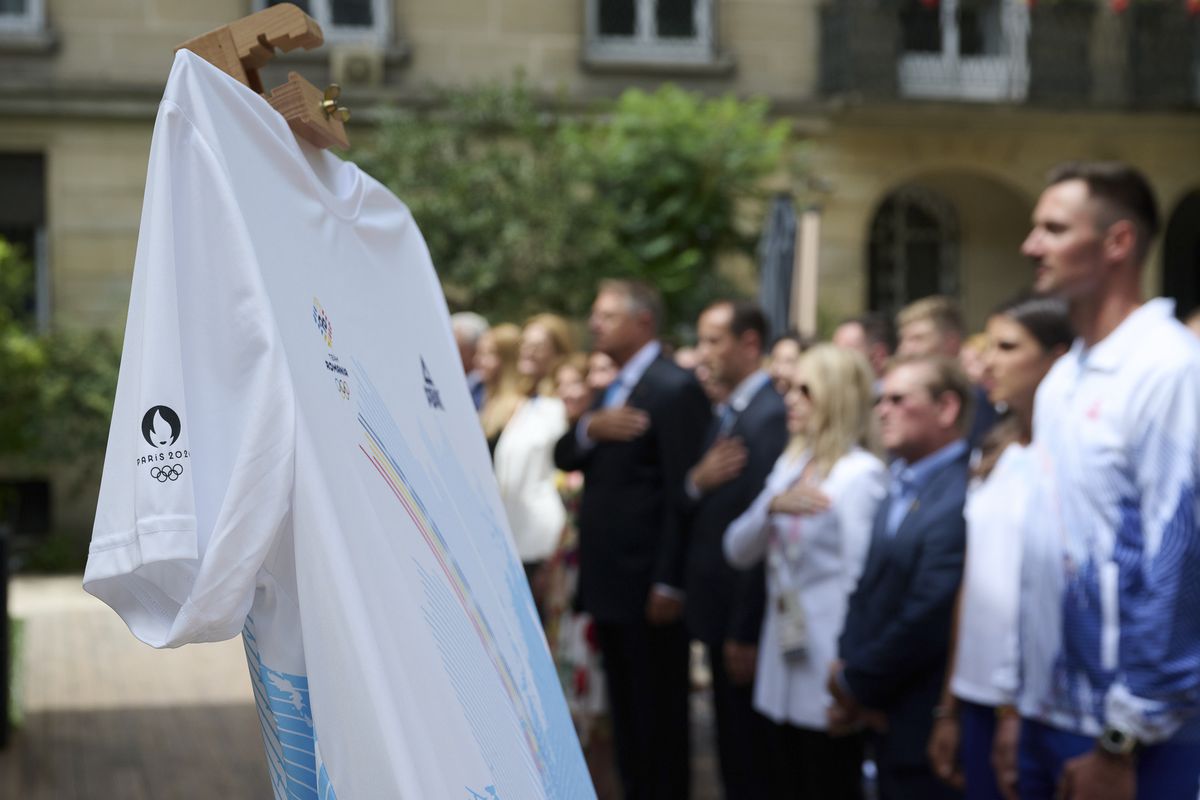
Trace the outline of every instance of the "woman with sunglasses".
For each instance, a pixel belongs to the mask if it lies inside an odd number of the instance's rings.
[[[766,559],[767,607],[760,639],[754,693],[754,707],[772,721],[772,797],[861,798],[862,742],[860,736],[830,736],[825,714],[832,702],[825,685],[850,596],[858,580],[868,548],[876,509],[887,495],[888,471],[877,454],[872,406],[873,373],[862,354],[824,343],[804,352],[795,368],[786,398],[791,442],[774,467],[759,498],[725,531],[724,550],[729,563],[745,569]]]
[[[983,441],[966,502],[967,543],[964,576],[959,598],[958,626],[949,661],[950,680],[939,705],[928,751],[935,774],[950,784],[965,785],[967,800],[1016,798],[1016,742],[1020,719],[1012,705],[1017,679],[1016,647],[1022,528],[1032,471],[1027,447],[1031,439],[1034,399],[1037,387],[1055,361],[1069,348],[1073,337],[1063,300],[1023,295],[997,308],[986,325],[988,343],[983,356],[983,381],[990,403],[1007,410]]]

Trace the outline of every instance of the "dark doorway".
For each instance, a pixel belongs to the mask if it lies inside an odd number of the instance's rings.
[[[921,186],[907,184],[886,197],[874,216],[870,232],[869,255],[869,309],[891,315],[913,300],[935,294],[957,296],[959,281],[959,221],[953,204],[939,193]]]
[[[1182,318],[1200,305],[1200,189],[1187,194],[1173,212],[1167,226],[1163,246],[1163,295],[1176,300],[1176,312]]]

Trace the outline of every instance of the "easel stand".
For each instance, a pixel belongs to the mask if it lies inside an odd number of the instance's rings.
[[[258,71],[273,58],[277,50],[287,52],[297,48],[312,49],[323,44],[323,34],[318,23],[293,4],[283,2],[182,43],[175,50],[188,49],[260,94],[265,91]],[[336,103],[341,89],[334,83],[323,92],[295,72],[289,72],[287,83],[273,89],[265,99],[284,116],[295,135],[322,149],[334,146],[345,149],[350,145],[343,124],[349,119],[349,111]]]

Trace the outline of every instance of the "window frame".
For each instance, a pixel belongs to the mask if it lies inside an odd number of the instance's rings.
[[[633,36],[606,36],[599,33],[600,4],[605,0],[586,0],[585,13],[586,26],[585,33],[586,53],[589,59],[598,62],[648,62],[666,64],[710,64],[716,61],[715,32],[716,28],[715,9],[717,0],[691,0],[696,36],[690,39],[659,37],[656,32],[655,6],[657,0],[633,0],[635,9],[635,31]]]
[[[326,44],[369,44],[385,46],[391,38],[392,10],[390,0],[370,0],[374,23],[370,26],[334,25],[332,21],[332,3],[337,0],[304,0],[309,7],[307,12],[321,27]],[[254,0],[254,10],[258,11],[269,7],[268,0]]]
[[[940,17],[941,51],[936,53],[901,51],[898,66],[898,79],[901,96],[918,99],[951,99],[977,101],[1024,101],[1028,91],[1030,72],[1027,53],[1030,30],[1029,12],[1027,4],[1000,0],[1002,54],[962,55],[960,51],[960,36],[957,13],[961,0],[941,0],[938,5]]]
[[[0,14],[0,36],[26,36],[39,34],[45,30],[45,0],[26,0],[26,11],[21,14]]]
[[[935,240],[925,239],[926,243],[937,244],[937,257],[935,266],[938,285],[936,293],[958,298],[963,287],[961,255],[962,229],[958,210],[952,200],[941,193],[917,184],[905,184],[886,193],[873,213],[868,231],[867,286],[867,306],[873,310],[893,314],[921,295],[911,289],[908,279],[910,275],[909,246],[925,237],[923,232],[913,235],[907,221],[908,206],[915,206],[935,221],[939,237]],[[880,239],[881,232],[889,233],[888,237]]]

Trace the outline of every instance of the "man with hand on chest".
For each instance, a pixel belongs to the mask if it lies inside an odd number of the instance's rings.
[[[691,636],[705,643],[713,678],[713,695],[722,781],[727,799],[768,797],[768,721],[753,709],[753,683],[757,661],[757,648],[765,601],[765,578],[762,564],[748,570],[735,569],[726,562],[721,544],[726,529],[755,499],[788,440],[785,404],[761,366],[768,325],[761,309],[749,302],[717,301],[701,313],[697,325],[699,355],[714,377],[729,392],[726,400],[717,407],[704,440],[705,455],[688,474],[685,486],[687,519],[686,622]]]
[[[680,517],[685,473],[696,462],[712,409],[695,376],[663,357],[657,337],[662,311],[657,291],[635,281],[609,280],[600,285],[589,322],[594,348],[611,356],[620,370],[595,407],[557,442],[554,461],[560,469],[583,471],[584,487],[579,515],[580,563],[578,594],[582,608],[594,617],[613,722],[618,767],[627,799],[687,800],[689,780],[688,712],[689,673],[689,640],[682,620],[684,536]]]

